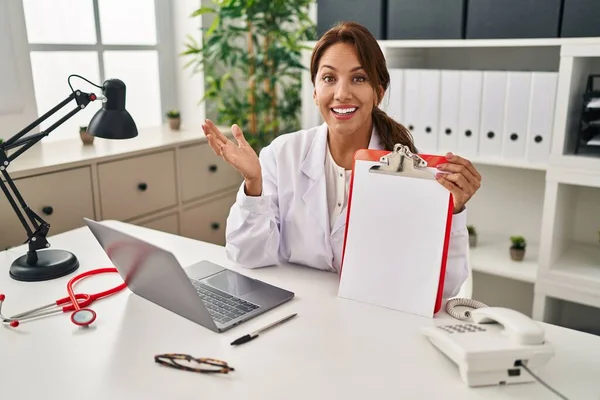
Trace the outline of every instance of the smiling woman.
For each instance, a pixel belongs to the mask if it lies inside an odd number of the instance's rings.
[[[203,129],[213,150],[241,173],[244,179],[228,217],[226,229],[226,248],[229,259],[251,268],[290,262],[339,273],[341,266],[350,178],[354,152],[362,148],[392,150],[395,144],[403,144],[416,151],[409,131],[379,108],[390,81],[385,59],[374,36],[360,24],[346,22],[333,27],[320,38],[313,51],[310,68],[314,89],[313,98],[325,122],[319,126],[279,136],[257,156],[237,125],[231,127],[235,142],[224,136],[212,121],[206,120]],[[467,276],[466,254],[468,241],[465,204],[479,187],[481,177],[468,160],[448,153],[446,163],[439,168],[447,173],[439,174],[438,182],[454,194],[455,205],[444,288],[444,297],[455,296]]]

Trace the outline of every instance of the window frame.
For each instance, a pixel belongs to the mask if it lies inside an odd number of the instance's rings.
[[[177,108],[177,84],[174,48],[174,36],[172,18],[172,6],[169,0],[154,0],[156,23],[157,44],[147,45],[103,44],[100,25],[99,0],[91,0],[93,5],[96,40],[96,44],[82,44],[30,43],[26,35],[28,47],[27,55],[31,58],[31,52],[58,52],[62,51],[75,52],[96,52],[99,69],[100,82],[93,82],[99,85],[106,80],[104,60],[104,51],[129,51],[152,50],[157,52],[158,58],[158,65],[160,96],[160,109],[164,111],[169,108]],[[161,121],[165,123],[166,119],[163,111]],[[38,109],[38,117],[41,111],[46,112]],[[23,12],[25,12],[23,4]]]

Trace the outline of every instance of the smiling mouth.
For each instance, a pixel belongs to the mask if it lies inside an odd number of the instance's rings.
[[[332,112],[338,115],[350,115],[354,113],[358,110],[358,107],[354,107],[350,108],[331,108]]]

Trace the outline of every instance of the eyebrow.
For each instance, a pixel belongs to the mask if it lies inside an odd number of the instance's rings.
[[[332,66],[324,64],[322,67],[331,69],[335,71],[337,71],[336,68],[335,68]],[[351,70],[350,72],[353,72],[358,70],[363,69],[363,67],[359,65]]]

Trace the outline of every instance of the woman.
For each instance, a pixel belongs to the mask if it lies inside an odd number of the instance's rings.
[[[314,87],[314,101],[325,121],[321,126],[279,136],[263,149],[258,157],[246,140],[237,124],[231,128],[237,144],[227,139],[209,119],[202,126],[212,149],[240,172],[244,179],[228,218],[226,232],[226,251],[230,259],[249,268],[292,262],[324,270],[339,271],[342,254],[349,181],[355,150],[363,148],[392,150],[395,143],[407,145],[415,153],[416,148],[407,129],[390,118],[378,107],[390,82],[385,59],[376,40],[368,30],[356,23],[342,23],[325,33],[314,47],[310,68],[311,77]],[[467,276],[466,254],[468,239],[465,205],[480,186],[481,177],[469,161],[448,153],[447,163],[439,167],[438,182],[453,194],[455,203],[444,289],[444,298],[456,295]]]

